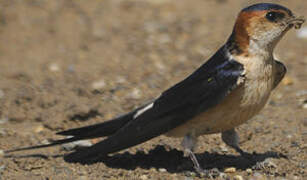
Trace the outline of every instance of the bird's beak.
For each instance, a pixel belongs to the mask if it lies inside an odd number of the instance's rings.
[[[297,17],[295,16],[291,16],[293,17],[289,18],[288,22],[287,20],[288,27],[291,27],[289,28],[294,27],[296,29],[302,28],[301,27],[304,22],[305,22],[305,18],[302,16]]]

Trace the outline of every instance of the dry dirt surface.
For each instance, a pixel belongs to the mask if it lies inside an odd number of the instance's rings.
[[[54,138],[61,138],[54,133],[66,129],[105,121],[119,114],[129,111],[159,95],[161,92],[185,77],[203,63],[223,44],[230,34],[237,14],[244,6],[260,1],[200,0],[187,1],[165,0],[64,0],[0,0],[0,176],[0,180],[23,179],[37,179],[41,180],[68,179],[84,180],[89,179],[194,179],[202,178],[194,174],[191,161],[181,156],[180,139],[172,139],[162,136],[132,148],[114,154],[95,163],[89,164],[67,163],[62,158],[74,145],[57,147],[14,153],[13,157],[4,157],[3,150],[24,146],[47,143]],[[197,154],[203,167],[211,171],[212,178],[223,179],[307,179],[307,55],[306,25],[299,31],[291,30],[280,43],[276,49],[276,57],[287,65],[288,71],[287,76],[273,93],[269,102],[261,113],[248,122],[237,128],[241,138],[240,146],[251,154],[251,159],[243,158],[221,141],[219,134],[201,137]],[[284,5],[299,14],[307,17],[307,0],[284,1],[275,1]],[[82,144],[96,143],[100,139],[93,139]]]

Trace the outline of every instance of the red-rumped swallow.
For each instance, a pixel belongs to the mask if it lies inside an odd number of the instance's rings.
[[[232,33],[227,41],[211,58],[188,77],[165,91],[155,100],[128,113],[108,121],[94,125],[58,132],[59,135],[72,136],[72,138],[57,140],[50,144],[34,146],[7,151],[9,152],[46,147],[86,139],[109,136],[93,146],[67,154],[64,159],[73,162],[87,162],[136,145],[163,134],[170,137],[183,137],[182,145],[185,153],[189,155],[197,172],[203,172],[193,152],[198,136],[215,133],[222,133],[222,140],[242,155],[247,155],[238,145],[239,138],[234,128],[249,120],[264,107],[272,91],[282,80],[286,72],[286,67],[280,62],[274,59],[273,52],[276,45],[286,32],[293,27],[298,28],[304,23],[304,17],[297,17],[287,8],[280,5],[267,3],[260,3],[244,8],[239,14],[235,23]]]

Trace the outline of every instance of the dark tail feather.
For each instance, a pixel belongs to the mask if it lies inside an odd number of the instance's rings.
[[[57,140],[52,142],[52,143],[49,144],[39,145],[27,147],[19,148],[14,149],[5,151],[5,153],[9,153],[14,152],[26,150],[36,149],[49,147],[62,144],[68,143],[79,140],[81,139],[77,137],[72,137],[70,138]]]
[[[145,113],[137,119],[127,124],[121,129],[114,134],[110,136],[102,141],[90,147],[78,150],[67,155],[65,155],[64,159],[69,162],[91,163],[96,161],[110,153],[113,153],[136,145],[144,142],[166,132],[170,129],[177,126],[175,125],[169,125],[164,123],[169,121],[169,119],[174,117],[159,117],[161,118],[156,120],[155,111],[150,112],[146,110],[147,114]],[[176,120],[175,123],[179,123]]]
[[[128,122],[133,119],[133,115],[135,114],[135,111],[128,113],[117,118],[101,123],[83,127],[79,128],[71,129],[64,131],[59,132],[56,134],[60,135],[64,135],[68,136],[68,135],[76,137],[80,137],[82,139],[92,138],[108,136],[114,134],[114,133]]]
[[[119,151],[133,146],[141,143],[154,137],[155,136],[142,136],[131,138],[127,138],[130,134],[126,134],[127,137],[123,137],[121,133],[119,136],[116,134],[108,138],[90,147],[78,150],[69,154],[64,157],[65,161],[70,162],[88,163],[93,162],[107,155],[107,154]]]
[[[119,129],[131,120],[132,120],[134,115],[136,111],[132,111],[132,112],[126,114],[112,120],[97,124],[68,130],[56,133],[62,135],[73,136],[73,137],[65,139],[56,140],[49,144],[33,146],[13,149],[5,151],[5,153],[9,153],[14,152],[26,150],[36,149],[49,147],[62,144],[69,143],[74,141],[93,138],[100,137],[108,136],[113,134]]]

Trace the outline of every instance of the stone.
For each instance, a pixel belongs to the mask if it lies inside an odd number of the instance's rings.
[[[227,173],[235,173],[236,172],[236,168],[234,167],[231,167],[224,169],[224,172]]]
[[[282,81],[282,84],[288,86],[294,84],[294,82],[293,78],[289,77],[290,76],[285,76]]]
[[[106,85],[105,81],[102,79],[97,81],[96,81],[92,83],[92,88],[96,90],[98,90],[103,89]]]
[[[239,175],[236,175],[232,178],[235,180],[243,180],[243,177]]]
[[[5,151],[0,149],[0,157],[3,157],[5,153],[3,152]]]
[[[159,168],[158,171],[161,172],[166,172],[168,171],[164,168]]]
[[[10,120],[6,117],[0,119],[0,124],[4,124],[8,122]]]
[[[142,180],[147,180],[148,178],[148,176],[146,175],[141,175],[140,178]]]
[[[40,125],[36,127],[34,131],[35,133],[39,133],[43,131],[45,130],[43,129],[45,129],[43,125]]]
[[[54,72],[58,72],[60,69],[58,65],[59,64],[53,63],[51,64],[50,64],[48,68],[49,68],[50,71]]]
[[[246,168],[246,172],[249,174],[251,174],[253,172],[252,169],[248,168],[247,170]]]

